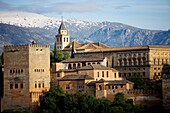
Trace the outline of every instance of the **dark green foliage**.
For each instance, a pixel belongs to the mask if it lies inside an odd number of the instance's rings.
[[[4,58],[3,51],[0,57],[0,66],[2,66],[4,61]]]
[[[134,82],[134,89],[138,89],[149,90],[161,90],[159,91],[163,90],[160,88],[162,88],[161,83],[161,81],[153,81],[145,79],[144,79],[140,76],[136,75],[138,76],[134,76],[128,79],[133,82]]]
[[[54,48],[50,54],[50,62],[59,62],[66,59],[70,58],[69,53],[65,52],[62,53],[62,51],[57,49],[56,46],[56,42],[54,45]]]
[[[69,53],[67,52],[63,52],[63,60],[69,59],[70,57]]]
[[[26,110],[22,111],[15,111],[8,109],[10,110],[5,110],[1,113],[32,113],[29,111],[24,111]]]
[[[113,102],[110,101],[106,99],[98,99],[96,98],[92,95],[78,93],[74,94],[67,94],[63,93],[62,88],[58,86],[57,88],[51,88],[49,92],[45,95],[41,102],[40,107],[40,112],[43,113],[148,113],[152,112],[154,108],[149,107],[145,106],[141,106],[133,105],[133,100],[131,99],[127,99],[125,98],[123,93],[117,93]]]

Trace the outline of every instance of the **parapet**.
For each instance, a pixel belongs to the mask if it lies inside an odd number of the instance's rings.
[[[30,47],[39,47],[46,48],[50,48],[50,46],[48,45],[34,44],[27,44],[23,45],[5,45],[4,48],[4,52],[10,52],[8,51],[13,52],[21,50],[25,50],[29,48]]]
[[[161,91],[153,90],[148,90],[138,89],[136,90],[129,90],[128,89],[127,94],[159,94],[160,92]]]

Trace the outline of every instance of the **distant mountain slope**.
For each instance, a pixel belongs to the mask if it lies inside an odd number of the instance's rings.
[[[151,44],[154,45],[170,45],[170,30],[166,31],[164,31],[156,33],[153,38],[153,40]]]
[[[71,36],[71,40],[75,39],[76,40],[82,43],[89,42],[100,42],[112,47],[128,46],[143,45],[170,45],[170,31],[150,30],[142,29],[127,25],[121,23],[109,22],[90,22],[73,19],[64,20],[64,23],[69,32]],[[0,12],[0,53],[3,49],[3,45],[10,44],[22,44],[29,43],[33,40],[41,44],[50,44],[52,48],[55,40],[55,36],[57,32],[59,26],[61,22],[60,19],[47,17],[45,16],[33,13],[21,12]]]
[[[98,41],[102,43],[104,43],[108,45],[109,46],[114,47],[129,46],[144,45],[148,45],[152,44],[153,39],[155,35],[158,31],[145,30],[141,29],[130,29],[132,28],[124,29],[120,29],[116,30],[111,28],[102,28],[100,29],[89,36],[87,39],[90,40],[90,39],[95,42]],[[159,42],[155,42],[155,44],[159,44]],[[170,38],[170,37],[166,37],[166,38]]]
[[[52,41],[54,44],[54,38],[49,36],[50,35],[46,36],[45,37],[45,33],[46,31],[49,35],[49,31],[47,32],[44,28],[43,31],[40,29],[39,30],[35,29],[24,28],[11,25],[5,24],[0,24],[0,51],[1,53],[3,49],[3,45],[16,44],[27,44],[32,42],[33,40],[38,43],[43,44],[50,44]]]

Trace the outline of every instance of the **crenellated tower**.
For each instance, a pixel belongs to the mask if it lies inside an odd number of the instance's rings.
[[[4,91],[2,105],[2,110],[9,110],[7,109],[20,111],[23,110],[29,110],[33,112],[36,112],[39,106],[40,98],[43,93],[48,91],[50,87],[50,46],[48,45],[30,44],[26,44],[28,45],[10,45],[4,46]]]
[[[70,36],[67,30],[64,25],[63,20],[62,21],[60,27],[59,26],[58,32],[56,36],[56,48],[60,50],[63,50],[70,42]]]

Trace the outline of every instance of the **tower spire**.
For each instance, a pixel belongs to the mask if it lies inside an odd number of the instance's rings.
[[[58,32],[56,36],[56,45],[57,49],[63,50],[70,42],[70,36],[64,24],[63,20],[63,16],[61,16],[61,23],[59,27]]]
[[[63,24],[63,16],[61,16],[61,21]]]

